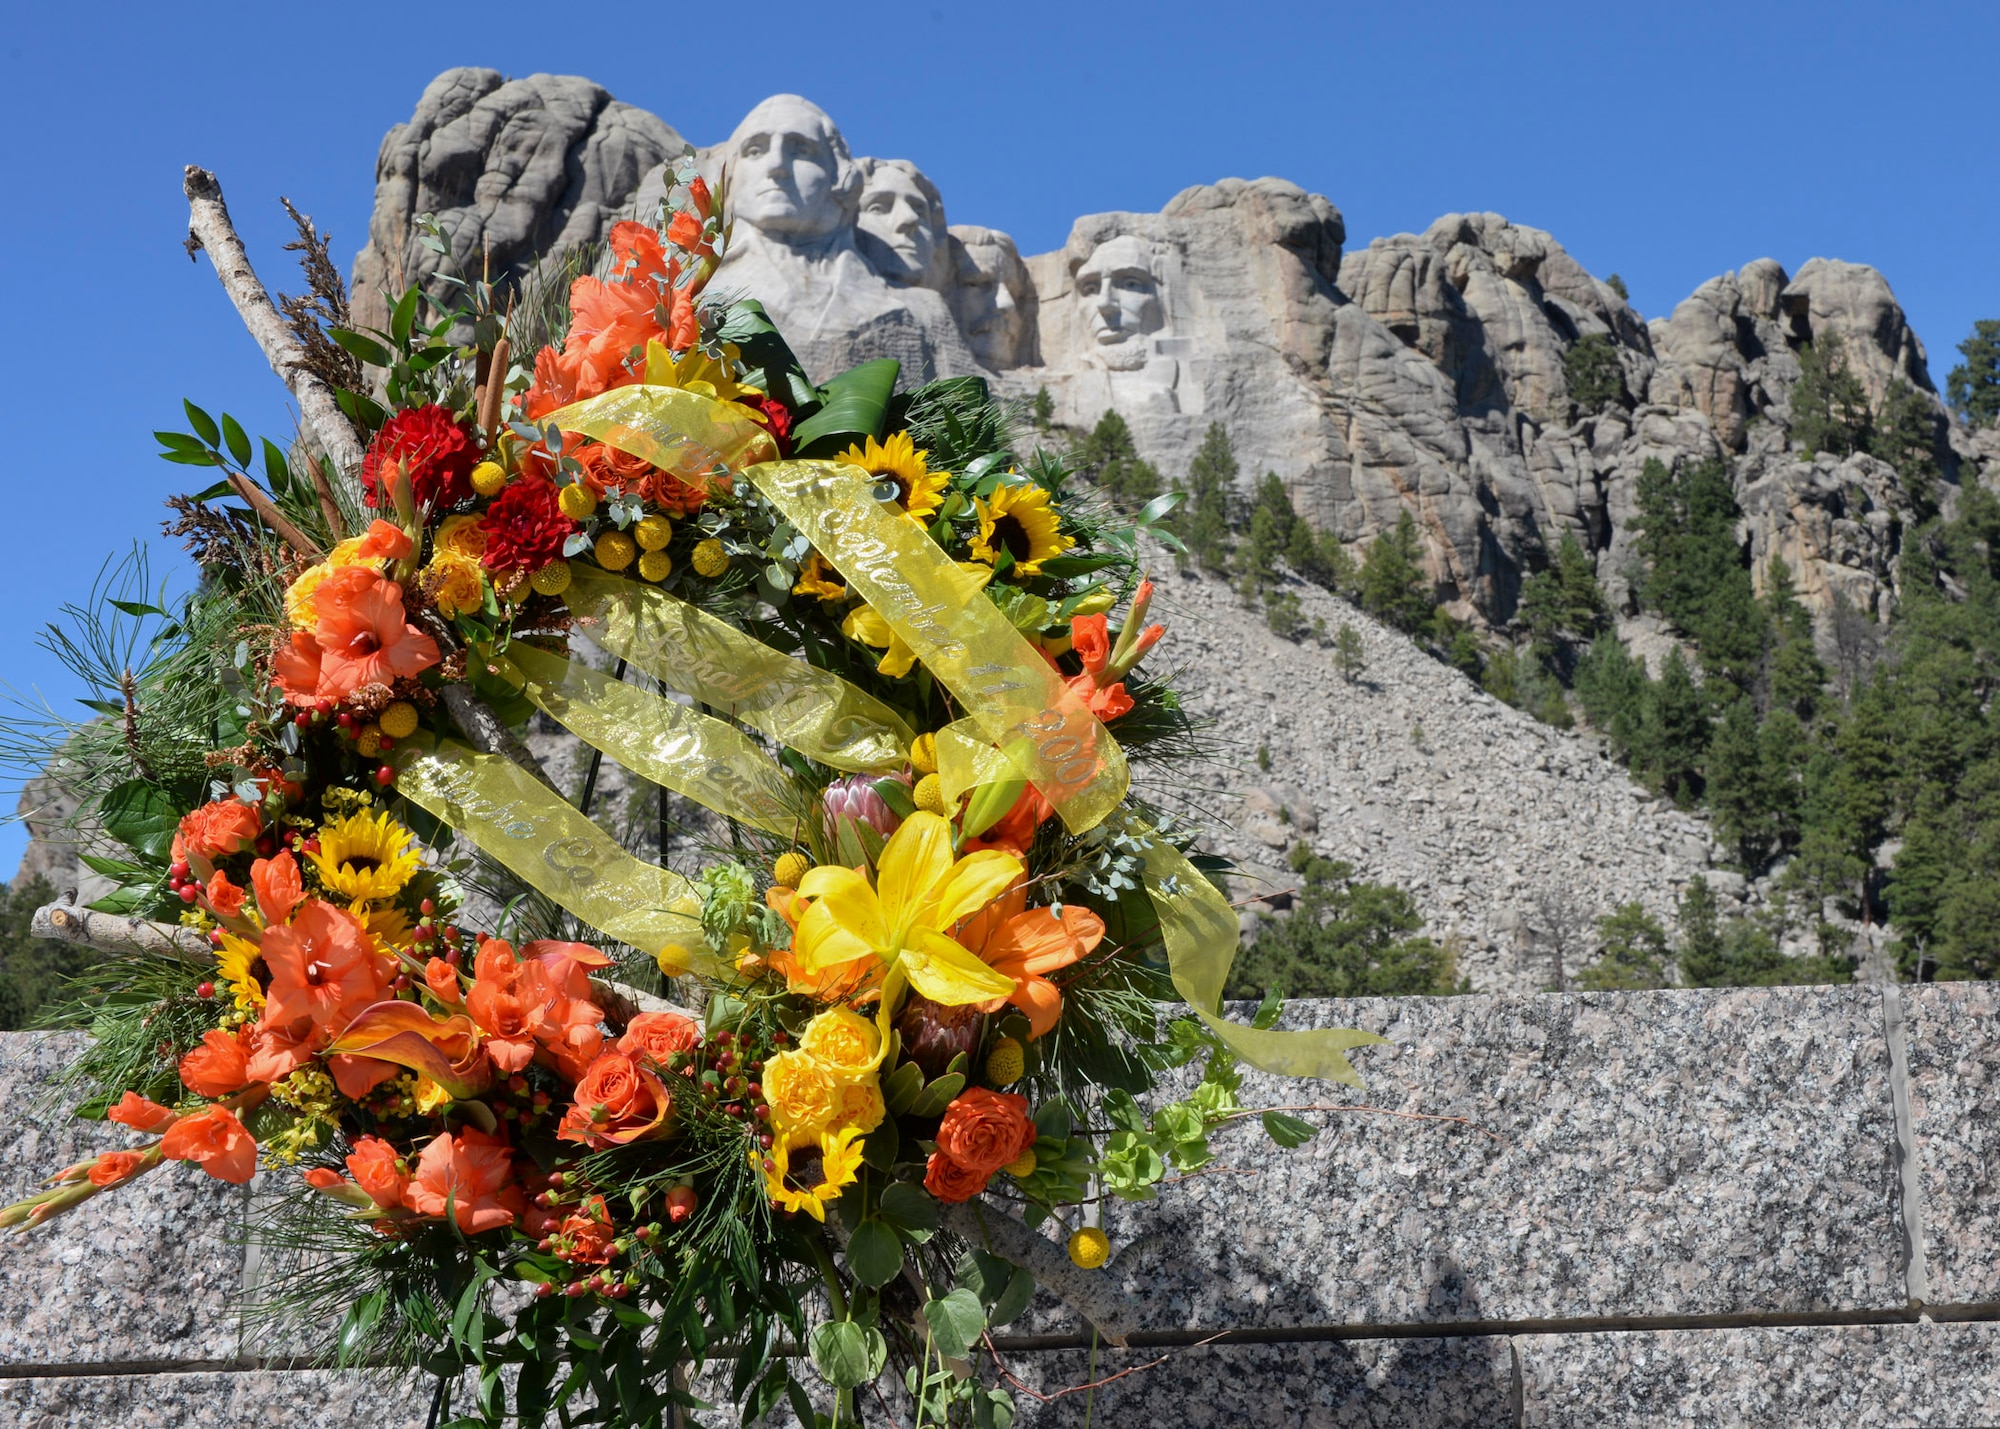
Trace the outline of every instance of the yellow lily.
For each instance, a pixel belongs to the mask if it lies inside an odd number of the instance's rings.
[[[878,672],[890,678],[900,678],[909,673],[916,663],[916,655],[884,617],[865,603],[855,607],[842,621],[841,632],[859,643],[885,651],[878,662]],[[976,563],[955,562],[968,584],[963,593],[965,599],[970,599],[992,579],[992,570]]]
[[[991,968],[944,932],[1003,893],[1022,872],[1020,860],[996,849],[953,858],[950,824],[936,814],[920,811],[910,816],[883,847],[874,887],[863,871],[832,865],[815,866],[799,883],[799,894],[814,900],[798,924],[793,951],[802,971],[811,974],[872,959],[886,966],[878,1021],[886,1050],[895,1007],[906,985],[944,1006],[966,1005],[1013,994],[1016,980]]]

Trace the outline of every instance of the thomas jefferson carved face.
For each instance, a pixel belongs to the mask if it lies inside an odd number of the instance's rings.
[[[1027,272],[1009,235],[990,229],[968,226],[952,229],[955,285],[951,293],[954,312],[975,356],[986,366],[996,370],[1017,366],[1023,359],[1022,348],[1027,326],[1026,299],[1030,290]]]
[[[929,276],[937,249],[944,236],[942,205],[936,194],[912,165],[898,159],[871,163],[862,193],[857,224],[857,240],[875,269],[892,282],[903,285],[920,284]]]
[[[761,102],[739,125],[729,142],[731,214],[781,242],[799,244],[825,238],[849,222],[861,180],[838,129],[819,107],[796,95],[778,95]]]
[[[1126,366],[1143,361],[1144,344],[1133,341],[1164,327],[1165,318],[1157,280],[1146,245],[1128,234],[1101,243],[1077,269],[1074,280],[1077,302],[1094,346],[1111,365]]]

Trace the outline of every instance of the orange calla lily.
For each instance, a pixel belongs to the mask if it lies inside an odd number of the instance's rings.
[[[476,1096],[492,1083],[492,1066],[479,1045],[479,1033],[470,1019],[462,1015],[440,1020],[411,1002],[382,1001],[364,1009],[326,1050],[330,1056],[354,1056],[394,1064],[425,1075],[457,1100]]]

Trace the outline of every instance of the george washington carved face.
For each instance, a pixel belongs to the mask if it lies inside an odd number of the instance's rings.
[[[1084,327],[1101,359],[1109,366],[1125,368],[1143,365],[1146,359],[1143,337],[1164,327],[1165,315],[1157,278],[1146,244],[1129,234],[1102,242],[1074,272],[1074,290]]]
[[[777,95],[763,101],[740,123],[728,144],[731,214],[782,243],[797,245],[824,239],[850,222],[862,179],[836,126],[819,107],[796,95]]]

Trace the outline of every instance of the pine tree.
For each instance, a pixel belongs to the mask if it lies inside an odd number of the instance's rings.
[[[1094,482],[1114,504],[1128,510],[1136,510],[1161,492],[1160,476],[1150,464],[1140,459],[1128,424],[1115,410],[1107,410],[1096,426],[1071,455],[1071,466]]]
[[[1333,656],[1335,667],[1345,681],[1351,684],[1357,681],[1365,668],[1365,654],[1362,642],[1358,634],[1350,624],[1343,623],[1336,637]]]
[[[1715,980],[1725,971],[1718,907],[1714,894],[1704,877],[1697,875],[1691,879],[1678,904],[1677,915],[1681,940],[1677,959],[1684,985],[1694,987],[1722,985]]]
[[[1267,472],[1257,485],[1247,523],[1247,540],[1239,555],[1244,572],[1253,584],[1260,585],[1277,576],[1277,564],[1290,549],[1294,527],[1303,524],[1293,508],[1288,490],[1276,473]]]
[[[1575,981],[1579,988],[1590,991],[1658,989],[1672,985],[1668,967],[1672,956],[1665,930],[1638,902],[1626,903],[1599,922],[1598,932],[1603,948],[1597,960],[1580,971]]]
[[[1044,433],[1049,430],[1054,413],[1054,402],[1046,386],[1038,387],[1030,407],[1031,417],[1036,430]]]
[[[1867,449],[1896,470],[1919,523],[1937,514],[1937,495],[1942,473],[1938,459],[1942,422],[1930,398],[1899,377],[1892,380],[1872,424]]]
[[[1767,568],[1766,591],[1763,602],[1769,644],[1763,665],[1770,709],[1788,709],[1802,721],[1812,720],[1829,675],[1817,652],[1811,615],[1797,598],[1790,571],[1783,559],[1774,554]]]
[[[2000,319],[1976,320],[1972,334],[1957,346],[1965,360],[1953,368],[1947,379],[1948,404],[1971,426],[1990,426],[2000,421]]]
[[[1216,571],[1228,569],[1233,544],[1231,518],[1239,469],[1227,431],[1219,422],[1211,424],[1189,468],[1186,487],[1189,498],[1177,516],[1176,528],[1192,554],[1203,568]]]
[[[1704,697],[1694,681],[1678,646],[1671,651],[1653,691],[1645,730],[1646,773],[1656,785],[1683,807],[1697,802],[1702,791],[1701,769],[1709,738],[1709,722]]]
[[[1393,886],[1358,881],[1350,864],[1316,857],[1302,844],[1294,847],[1289,862],[1303,884],[1292,914],[1282,921],[1267,922],[1233,965],[1226,992],[1231,998],[1256,998],[1275,988],[1297,997],[1333,997],[1446,994],[1462,990],[1450,950],[1416,934],[1423,921],[1408,893]]]
[[[1809,456],[1824,452],[1845,456],[1866,448],[1871,422],[1865,387],[1847,364],[1838,333],[1828,328],[1799,351],[1801,375],[1791,392],[1791,436]]]
[[[1593,564],[1572,532],[1564,532],[1548,569],[1530,576],[1523,582],[1517,611],[1537,649],[1552,649],[1560,642],[1587,643],[1610,625],[1610,610],[1596,579]]]
[[[1754,704],[1747,696],[1739,695],[1728,707],[1715,728],[1704,765],[1706,799],[1719,833],[1730,842],[1743,869],[1754,874],[1762,868],[1775,847],[1767,816],[1768,801]]]
[[[1620,299],[1629,303],[1630,297],[1626,284],[1620,275],[1614,271],[1605,281],[1605,285],[1613,291]]]
[[[1614,751],[1621,756],[1631,756],[1634,741],[1640,737],[1651,695],[1651,683],[1642,660],[1630,656],[1621,639],[1609,633],[1598,637],[1576,668],[1574,685],[1589,723],[1609,737]]]
[[[1406,509],[1400,512],[1396,527],[1380,535],[1367,547],[1358,578],[1363,609],[1401,630],[1415,633],[1429,618],[1435,604],[1430,583],[1423,570],[1421,544],[1413,518]]]
[[[1625,402],[1627,394],[1616,344],[1607,333],[1590,333],[1579,338],[1564,353],[1563,364],[1567,395],[1582,415],[1592,415]]]

